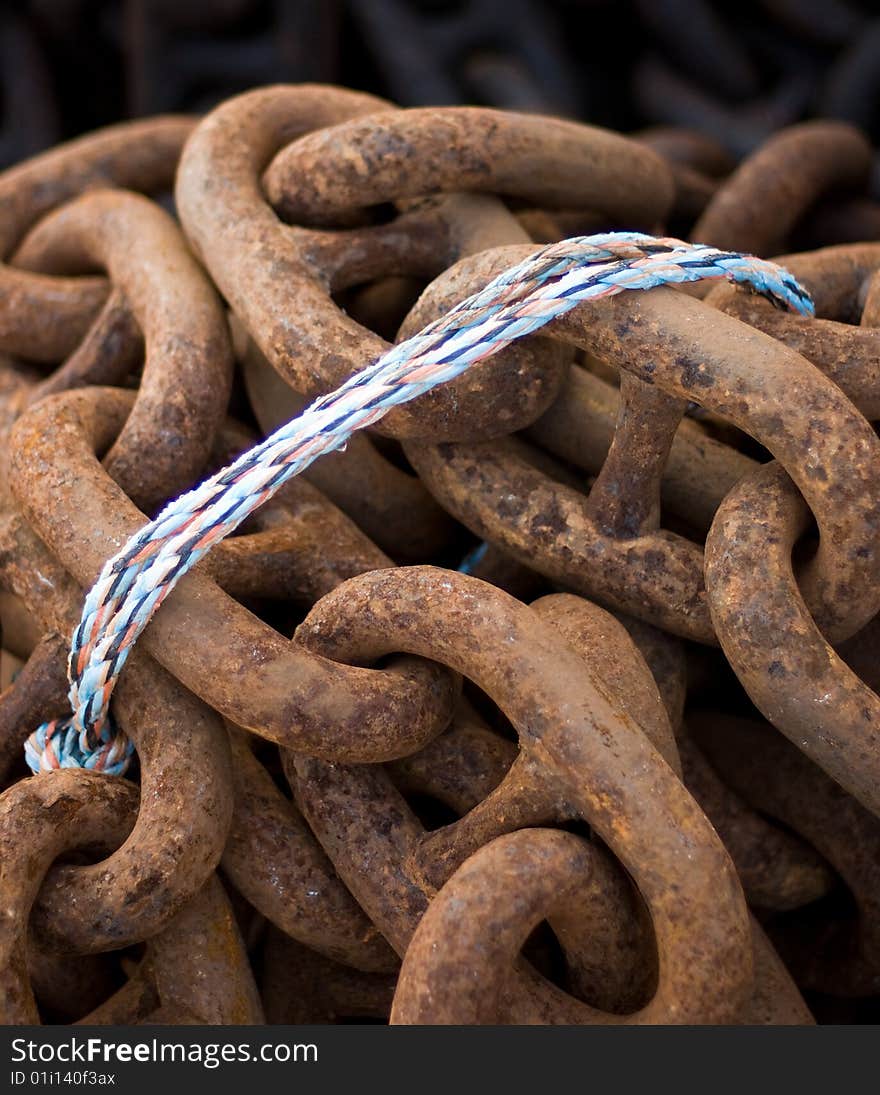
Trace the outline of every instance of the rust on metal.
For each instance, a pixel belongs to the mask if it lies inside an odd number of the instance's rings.
[[[638,84],[669,123],[628,136],[540,114],[461,106],[400,108],[370,94],[314,84],[268,86],[225,100],[200,119],[158,117],[99,131],[0,173],[0,671],[0,1021],[143,1023],[808,1024],[827,1015],[870,1016],[880,994],[877,873],[880,805],[880,440],[880,243],[868,140],[846,122],[794,125],[796,85],[764,95],[749,55],[716,25],[717,73],[691,60],[675,78],[662,58],[640,63]],[[624,294],[578,307],[383,419],[291,481],[178,583],[131,652],[112,698],[112,715],[138,752],[126,779],[65,769],[27,778],[20,747],[40,722],[66,714],[68,640],[101,567],[153,513],[547,240],[616,228],[664,232],[779,259],[813,293],[818,319],[792,315],[733,285]],[[670,51],[681,38],[652,10],[652,32]],[[780,18],[811,28],[820,16],[775,3]],[[737,120],[717,97],[737,88],[749,105]],[[141,61],[156,68],[155,43],[137,41]],[[490,85],[498,73],[469,59],[470,71]],[[704,135],[707,116],[725,121],[718,140]]]

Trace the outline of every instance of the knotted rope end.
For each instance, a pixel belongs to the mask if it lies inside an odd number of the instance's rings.
[[[24,749],[26,762],[34,775],[60,768],[81,768],[116,776],[122,775],[127,771],[134,753],[134,745],[126,735],[107,720],[96,743],[90,746],[76,725],[73,716],[49,721],[39,726],[27,739]]]

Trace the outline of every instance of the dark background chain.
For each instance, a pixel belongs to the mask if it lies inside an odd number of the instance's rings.
[[[735,5],[707,0],[409,0],[26,0],[0,13],[0,165],[5,166],[54,143],[111,122],[165,111],[202,111],[242,89],[273,82],[329,81],[379,94],[405,106],[469,103],[560,114],[625,131],[655,124],[683,125],[707,132],[740,158],[779,127],[809,117],[840,118],[856,123],[876,139],[880,128],[875,92],[880,81],[880,18],[868,0],[745,0]]]

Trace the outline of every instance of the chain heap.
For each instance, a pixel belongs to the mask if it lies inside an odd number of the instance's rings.
[[[710,169],[709,142],[682,131],[668,147],[553,118],[472,108],[408,109],[336,87],[270,86],[229,100],[200,120],[165,116],[96,132],[0,174],[0,481],[0,609],[5,664],[21,663],[0,700],[0,894],[9,913],[0,932],[0,1018],[5,1021],[280,1023],[380,1019],[397,1023],[804,1023],[868,1017],[880,990],[880,660],[880,440],[880,247],[841,228],[837,245],[778,258],[827,196],[847,192],[850,208],[868,184],[873,153],[860,133],[838,122],[802,125],[772,137],[730,174]],[[101,849],[99,863],[54,862],[76,848]]]

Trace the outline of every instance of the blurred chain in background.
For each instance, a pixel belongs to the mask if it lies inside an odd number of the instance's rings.
[[[876,89],[880,81],[880,21],[872,4],[855,0],[744,0],[736,5],[700,0],[546,0],[166,0],[27,0],[0,15],[0,161],[5,166],[56,142],[114,121],[167,111],[200,111],[247,87],[274,82],[326,81],[374,92],[406,106],[469,103],[560,114],[627,131],[654,124],[685,126],[713,135],[739,159],[778,128],[807,117],[847,119],[877,137]]]

